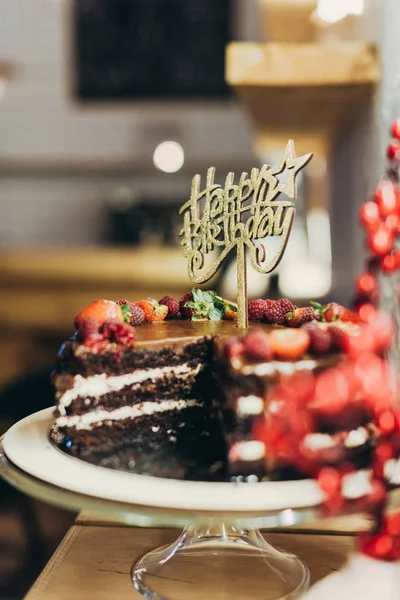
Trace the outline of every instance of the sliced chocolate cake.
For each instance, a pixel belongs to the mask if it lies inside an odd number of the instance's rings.
[[[50,436],[57,444],[74,456],[92,460],[95,456],[109,466],[131,469],[130,448],[136,448],[135,463],[137,467],[138,456],[156,455],[161,464],[170,450],[177,450],[192,462],[201,461],[220,477],[265,477],[286,471],[290,465],[274,461],[260,430],[276,409],[276,400],[270,401],[270,394],[282,380],[297,373],[316,374],[329,370],[342,360],[342,337],[360,326],[354,324],[317,322],[318,313],[292,311],[286,314],[286,324],[262,323],[260,318],[241,334],[234,320],[234,305],[227,303],[225,309],[220,297],[210,303],[202,295],[198,310],[196,303],[185,298],[185,308],[166,298],[164,304],[146,300],[137,303],[96,301],[76,317],[77,334],[61,347],[53,378],[57,393],[56,420]],[[365,429],[371,417],[364,411],[355,411],[351,419],[331,422],[329,431],[320,417],[319,427],[308,440],[311,446],[331,449],[333,437],[349,448],[370,446],[370,432]],[[178,468],[172,476],[188,476],[188,472]],[[300,468],[289,477],[304,475]],[[260,317],[260,305],[251,307]],[[210,313],[219,320],[211,320]],[[351,452],[345,456],[352,459]]]

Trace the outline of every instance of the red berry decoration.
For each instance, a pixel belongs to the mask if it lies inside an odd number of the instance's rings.
[[[387,156],[389,160],[396,160],[396,161],[400,159],[400,144],[396,142],[389,144],[387,148]]]
[[[376,190],[375,195],[375,200],[380,212],[381,216],[385,218],[392,214],[394,214],[399,211],[400,205],[400,195],[396,185],[394,182],[387,180],[382,180],[379,184]],[[399,155],[400,158],[400,152]]]
[[[362,224],[369,229],[373,229],[377,227],[381,222],[381,218],[379,208],[375,202],[369,201],[362,206],[360,210],[359,217]]]
[[[324,329],[316,324],[308,324],[303,327],[309,332],[310,340],[310,344],[309,349],[311,353],[317,356],[322,356],[326,354],[331,350],[332,344],[332,339],[330,334],[328,330]]]
[[[288,325],[292,327],[297,327],[305,323],[307,323],[316,319],[316,313],[314,307],[306,307],[302,308],[298,308],[285,314],[285,320]]]
[[[190,320],[191,319],[193,314],[194,314],[194,310],[190,308],[186,307],[186,303],[192,301],[193,297],[192,292],[188,292],[180,299],[179,304],[179,310],[182,317],[182,318]]]
[[[341,328],[337,326],[332,325],[327,330],[330,336],[331,340],[331,349],[339,351],[343,351],[346,346],[347,342],[348,334]]]
[[[373,294],[377,288],[377,281],[374,275],[369,273],[365,273],[357,278],[356,283],[356,288],[359,293],[369,295]]]
[[[381,267],[383,272],[387,273],[391,273],[397,270],[400,266],[400,250],[395,250],[381,259]]]
[[[244,351],[247,357],[251,359],[258,360],[262,360],[269,361],[272,357],[272,352],[270,344],[268,339],[268,335],[260,329],[257,329],[252,331],[248,334],[244,340]]]
[[[295,310],[297,307],[289,300],[285,298],[280,300],[267,300],[266,302],[265,319],[269,322],[274,324],[283,325],[285,322],[285,315],[290,312]]]
[[[133,345],[136,335],[134,327],[128,324],[120,322],[116,320],[106,321],[100,328],[100,332],[103,336],[103,338],[110,341],[124,346],[128,346]]]
[[[253,300],[248,303],[248,317],[250,321],[261,321],[264,319],[267,307],[266,301],[261,299]]]
[[[98,335],[101,323],[96,319],[92,317],[88,317],[80,321],[78,325],[78,337],[83,341],[89,340],[88,339]]]
[[[385,224],[392,233],[395,234],[399,232],[400,230],[400,215],[397,213],[392,213],[387,216],[385,220]]]
[[[178,300],[170,296],[164,296],[163,298],[159,300],[159,305],[162,305],[167,306],[168,309],[167,318],[177,317],[180,311],[180,306]]]
[[[332,496],[340,492],[342,479],[341,474],[336,469],[327,467],[321,470],[318,477],[318,483],[321,490],[329,496]]]
[[[145,318],[145,314],[142,308],[137,305],[133,304],[130,308],[130,322],[129,320],[130,325],[135,326],[139,326],[145,323],[146,319]]]
[[[385,224],[380,224],[377,229],[370,234],[368,238],[368,243],[369,247],[374,254],[382,257],[389,253],[393,249],[394,239],[393,233],[391,232]]]
[[[230,361],[241,356],[244,352],[244,345],[242,341],[235,337],[231,337],[233,338],[228,339],[224,347],[225,354]]]
[[[393,138],[400,140],[400,119],[394,122],[391,128],[391,134]]]

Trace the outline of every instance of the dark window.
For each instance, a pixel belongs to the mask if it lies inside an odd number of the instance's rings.
[[[231,22],[230,0],[74,0],[74,65],[75,93],[79,100],[103,101],[108,100],[204,98],[212,99],[229,95],[229,90],[224,80],[226,44],[230,41]]]

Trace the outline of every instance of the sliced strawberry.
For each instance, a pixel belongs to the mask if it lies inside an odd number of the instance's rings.
[[[100,324],[102,324],[109,320],[117,320],[122,322],[124,321],[123,314],[121,307],[115,302],[103,299],[99,299],[86,307],[79,313],[75,316],[74,324],[78,330],[83,321],[89,318],[97,320]]]
[[[271,350],[273,354],[279,358],[286,360],[294,360],[303,356],[308,349],[310,344],[310,337],[308,332],[303,329],[278,329],[271,332],[268,337]]]
[[[165,319],[168,313],[168,307],[164,305],[160,305],[155,299],[151,298],[146,298],[148,299],[141,300],[135,303],[137,305],[143,310],[145,317],[145,322],[151,323],[161,321]]]
[[[315,309],[316,314],[320,320],[327,322],[333,322],[339,320],[343,322],[352,323],[360,323],[360,318],[358,314],[335,302],[330,303],[324,306],[316,302],[310,302],[311,306]]]
[[[324,309],[324,319],[328,322],[332,322],[338,320],[345,322],[359,323],[360,319],[359,315],[353,312],[339,304],[335,303],[329,303]]]

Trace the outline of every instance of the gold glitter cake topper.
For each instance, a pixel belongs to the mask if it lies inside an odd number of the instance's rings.
[[[215,171],[214,166],[208,169],[205,189],[201,190],[201,176],[197,175],[193,178],[190,199],[181,208],[179,213],[184,215],[183,227],[179,234],[182,239],[181,244],[184,248],[184,254],[188,259],[188,271],[190,279],[197,284],[204,283],[213,277],[229,253],[236,247],[237,253],[237,284],[238,328],[246,328],[248,324],[246,263],[245,248],[249,248],[251,265],[256,271],[266,274],[274,270],[282,258],[287,244],[295,213],[294,201],[297,196],[296,177],[311,159],[312,153],[296,158],[293,141],[289,141],[283,158],[278,166],[274,168],[264,164],[260,170],[256,168],[252,169],[250,176],[246,172],[242,173],[238,184],[234,184],[235,174],[231,172],[227,175],[224,187],[214,183]],[[256,242],[269,236],[278,236],[282,238],[280,246],[274,256],[269,259],[264,245]],[[220,250],[218,257],[205,274],[200,272],[204,265],[204,256],[216,249]],[[277,198],[282,192],[288,199],[278,200]],[[279,179],[279,175],[288,175],[284,182]]]

